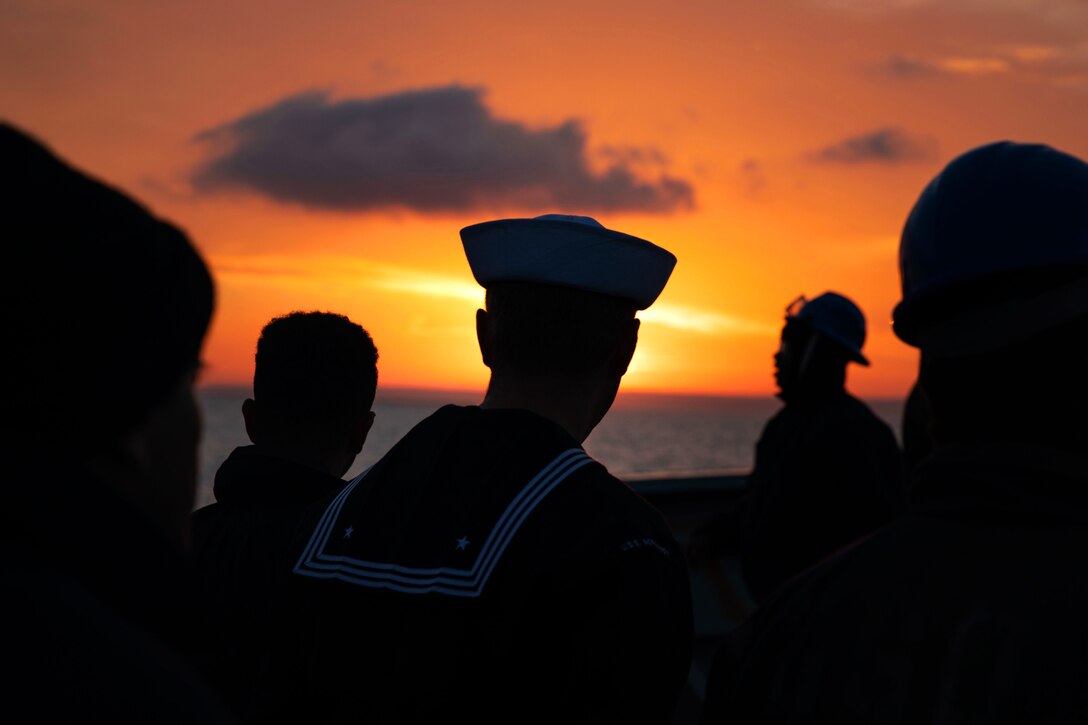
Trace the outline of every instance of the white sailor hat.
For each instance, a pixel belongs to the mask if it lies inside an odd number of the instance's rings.
[[[632,300],[640,310],[649,307],[661,293],[676,263],[676,256],[646,240],[606,228],[591,217],[555,214],[547,214],[533,218],[502,219],[480,223],[463,228],[460,234],[468,261],[476,281],[485,288],[496,281],[518,281],[537,282],[569,287]]]

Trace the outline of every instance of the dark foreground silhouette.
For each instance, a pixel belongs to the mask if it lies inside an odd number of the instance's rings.
[[[925,393],[921,428],[932,436],[912,474],[907,514],[793,581],[727,637],[716,659],[708,687],[705,723],[840,723],[1081,722],[1088,716],[1088,620],[1083,616],[1088,602],[1088,469],[1085,416],[1068,414],[1088,406],[1088,202],[1088,164],[1045,146],[1003,143],[977,148],[952,161],[923,192],[905,224],[901,246],[902,300],[893,314],[896,335],[922,352],[918,388]]]
[[[196,673],[204,631],[186,558],[200,424],[192,386],[213,305],[213,284],[207,268],[181,230],[154,217],[127,196],[70,167],[42,145],[11,126],[0,124],[0,201],[5,227],[5,280],[0,292],[5,345],[2,362],[6,385],[2,432],[6,500],[3,510],[0,591],[8,624],[4,639],[4,713],[10,722],[226,723],[225,711]]]

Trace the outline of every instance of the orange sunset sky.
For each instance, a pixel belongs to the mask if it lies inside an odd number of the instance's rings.
[[[205,351],[207,383],[248,383],[257,333],[269,317],[299,308],[342,312],[369,329],[379,348],[381,385],[482,389],[487,380],[474,339],[473,314],[483,297],[464,260],[457,230],[480,220],[555,212],[582,214],[673,250],[679,261],[663,296],[644,313],[640,344],[624,390],[764,395],[773,391],[771,360],[785,307],[796,295],[835,290],[854,298],[868,315],[870,369],[852,368],[848,385],[863,396],[898,397],[907,391],[917,364],[915,351],[894,339],[888,321],[898,295],[896,251],[901,224],[922,186],[952,157],[975,145],[1001,139],[1042,142],[1088,158],[1088,3],[1084,0],[639,0],[298,2],[0,0],[0,116],[37,136],[73,163],[124,189],[187,230],[214,270],[220,299]]]

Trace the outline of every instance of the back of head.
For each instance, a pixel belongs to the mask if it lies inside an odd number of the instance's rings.
[[[48,450],[51,459],[83,457],[138,425],[199,362],[200,349],[213,310],[213,285],[208,269],[181,230],[155,217],[126,195],[68,165],[35,140],[11,126],[0,124],[0,202],[3,206],[6,265],[10,272],[0,290],[5,337],[4,378],[9,381],[1,441],[12,456],[35,457]]]
[[[263,329],[257,344],[254,380],[254,398],[260,408],[267,427],[286,438],[325,436],[340,438],[347,436],[354,425],[372,409],[376,393],[378,352],[372,339],[365,329],[345,316],[329,312],[297,311],[272,319]]]
[[[1088,315],[1088,163],[1045,145],[1001,142],[975,148],[956,158],[924,189],[905,223],[900,248],[902,299],[893,312],[893,329],[902,340],[921,349],[921,381],[938,429],[947,440],[1008,438],[1052,441],[1060,433],[1059,410],[1071,397],[1086,400],[1083,370],[1088,358],[1082,335]]]
[[[591,374],[605,365],[618,346],[636,312],[634,301],[568,287],[528,282],[494,282],[486,291],[486,307],[490,317],[493,340],[491,368],[494,373],[534,377],[553,376],[573,379]]]

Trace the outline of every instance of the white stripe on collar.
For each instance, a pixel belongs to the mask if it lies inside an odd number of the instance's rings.
[[[411,568],[388,563],[367,561],[324,553],[340,512],[351,492],[364,477],[365,472],[349,483],[327,508],[294,569],[294,573],[317,578],[335,579],[371,588],[387,589],[408,594],[436,593],[464,597],[478,597],[505,550],[527,516],[554,488],[576,470],[595,461],[580,448],[572,448],[561,453],[532,478],[507,507],[497,521],[470,569],[437,568]]]

